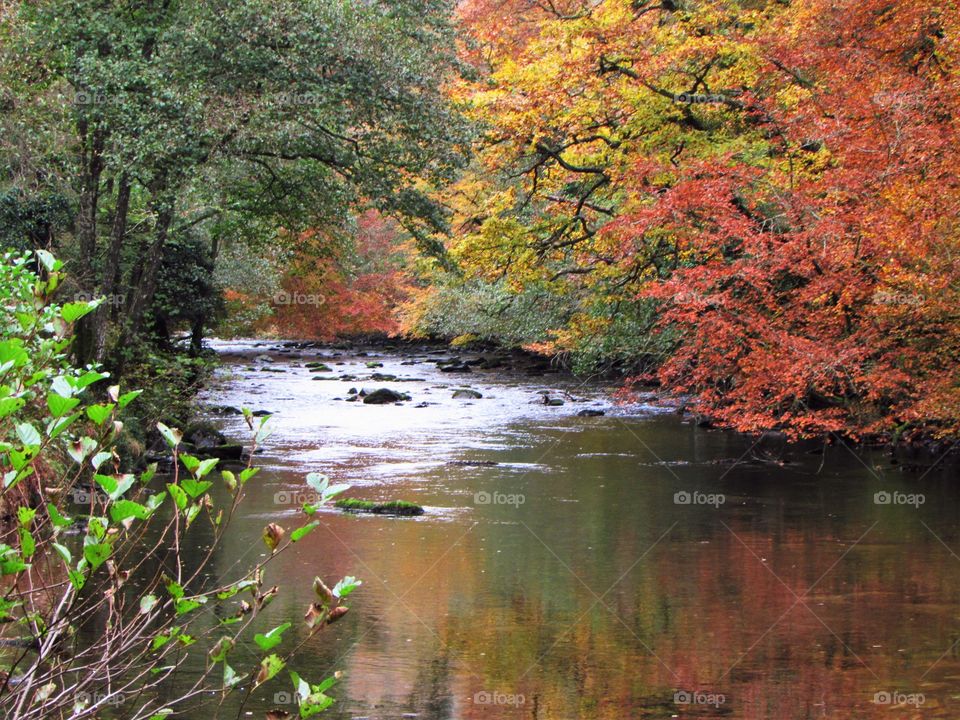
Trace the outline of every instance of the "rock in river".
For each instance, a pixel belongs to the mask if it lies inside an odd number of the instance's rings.
[[[453,394],[453,399],[482,399],[483,395],[478,391],[470,389],[456,389]]]
[[[409,395],[386,388],[381,388],[373,392],[364,396],[363,401],[364,404],[387,404],[397,402],[410,400],[412,398]]]

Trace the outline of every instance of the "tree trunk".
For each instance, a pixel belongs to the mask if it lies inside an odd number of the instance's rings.
[[[79,251],[78,266],[74,276],[85,296],[92,298],[95,291],[95,281],[94,262],[97,244],[97,220],[101,178],[104,167],[103,154],[106,133],[101,129],[90,130],[85,120],[80,127],[82,148],[80,160],[83,171],[79,195],[79,210],[77,218],[77,231]],[[73,352],[78,364],[83,365],[91,361],[94,355],[94,320],[90,315],[77,322]]]
[[[111,233],[110,243],[102,275],[101,294],[106,298],[104,303],[93,316],[94,334],[94,358],[98,361],[103,361],[106,349],[106,338],[110,322],[123,299],[118,295],[120,262],[121,254],[126,235],[131,191],[129,177],[124,172],[120,177],[114,218]]]

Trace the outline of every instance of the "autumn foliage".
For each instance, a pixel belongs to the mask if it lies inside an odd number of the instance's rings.
[[[478,73],[452,90],[486,129],[474,168],[449,195],[458,230],[449,248],[468,277],[505,280],[518,294],[533,284],[567,300],[573,312],[552,334],[553,351],[574,351],[614,332],[623,314],[652,303],[651,346],[668,337],[668,351],[638,357],[637,377],[692,396],[698,410],[742,431],[781,428],[799,437],[838,432],[854,436],[952,435],[960,429],[960,245],[958,167],[960,163],[960,9],[956,2],[931,3],[908,0],[807,0],[791,3],[733,0],[549,2],[470,0],[460,10],[472,37],[462,52]]]

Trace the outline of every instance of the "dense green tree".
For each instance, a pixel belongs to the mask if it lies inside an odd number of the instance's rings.
[[[167,254],[197,248],[196,268],[213,261],[224,244],[288,242],[306,227],[338,222],[359,207],[371,206],[396,218],[427,249],[433,232],[443,227],[444,215],[429,197],[430,188],[451,178],[462,162],[467,130],[440,90],[456,65],[448,2],[432,0],[393,2],[263,1],[218,2],[46,0],[12,6],[2,20],[3,137],[0,141],[0,191],[18,201],[11,211],[33,227],[23,230],[30,244],[55,249],[66,259],[81,293],[106,295],[109,299],[78,331],[77,354],[81,360],[100,359],[147,331]],[[41,214],[55,209],[32,208],[46,198],[66,198],[67,223]],[[110,334],[111,320],[122,320],[120,329]],[[188,235],[203,242],[179,242]]]

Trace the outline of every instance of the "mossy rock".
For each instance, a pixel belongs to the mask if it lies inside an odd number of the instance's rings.
[[[335,501],[335,506],[348,512],[403,516],[418,516],[424,514],[424,509],[419,505],[399,500],[380,503],[371,501],[352,498],[346,498]]]

